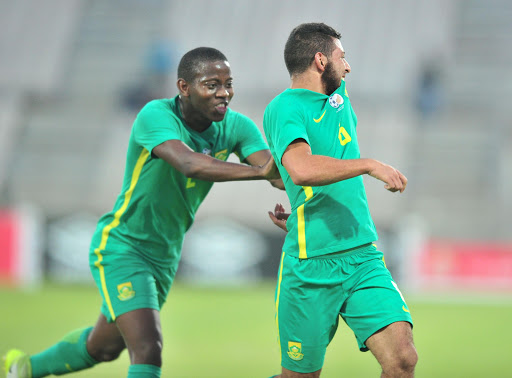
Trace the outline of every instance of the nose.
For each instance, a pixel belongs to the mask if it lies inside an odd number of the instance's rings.
[[[232,88],[228,88],[225,86],[219,86],[219,88],[217,91],[216,96],[219,97],[223,98],[224,97],[228,98],[231,97],[232,92]]]
[[[346,73],[350,73],[351,72],[351,68],[347,60],[345,59],[344,58],[345,71]]]

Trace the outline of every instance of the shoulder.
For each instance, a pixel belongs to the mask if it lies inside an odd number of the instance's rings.
[[[303,119],[303,114],[306,110],[306,105],[303,99],[297,91],[286,90],[274,98],[267,106],[264,113],[264,129],[266,124],[280,122],[284,119],[292,118],[293,119]]]
[[[149,102],[140,110],[139,115],[144,114],[155,112],[170,112],[174,113],[175,110],[173,106],[174,99],[156,99]]]
[[[135,123],[139,122],[152,121],[158,120],[161,121],[164,119],[169,120],[174,120],[179,121],[179,116],[178,116],[174,99],[157,99],[149,102],[140,110],[135,119]]]
[[[285,91],[281,93],[274,97],[271,101],[267,106],[267,109],[270,108],[278,107],[281,104],[290,101],[290,94],[288,90],[285,90]]]
[[[241,113],[234,110],[228,108],[228,111],[223,121],[224,125],[228,128],[232,128],[243,127],[248,125],[252,126],[253,124],[256,128],[256,125],[255,123],[252,119],[245,115]]]
[[[268,112],[277,111],[288,111],[291,109],[303,108],[303,101],[301,97],[297,91],[289,90],[285,90],[285,91],[276,96],[266,107],[265,112],[270,111]]]

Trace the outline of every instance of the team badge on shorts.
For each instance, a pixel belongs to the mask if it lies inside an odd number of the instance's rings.
[[[342,96],[337,93],[335,93],[329,97],[329,103],[332,107],[336,109],[337,108],[344,103],[344,100]]]
[[[117,287],[119,293],[118,298],[118,299],[122,301],[126,301],[134,297],[135,296],[135,292],[133,289],[132,284],[131,282],[128,282],[120,284]]]
[[[298,361],[303,359],[302,347],[301,343],[288,341],[288,351],[287,353],[289,357],[293,360]]]

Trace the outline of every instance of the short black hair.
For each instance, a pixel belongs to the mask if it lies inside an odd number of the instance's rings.
[[[186,53],[181,59],[178,66],[177,72],[178,78],[181,78],[188,82],[192,81],[197,73],[200,69],[200,65],[204,63],[210,62],[221,61],[228,61],[225,55],[217,49],[209,47],[198,47]]]
[[[331,27],[323,23],[304,23],[293,29],[285,45],[284,56],[286,66],[290,75],[304,73],[312,62],[316,53],[320,52],[330,57],[335,47],[334,42],[332,38],[341,39],[341,34]]]

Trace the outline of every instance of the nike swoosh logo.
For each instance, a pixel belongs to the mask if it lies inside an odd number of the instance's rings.
[[[324,116],[326,112],[326,111],[325,109],[323,113],[318,119],[314,119],[313,118],[314,122],[319,123],[322,119]]]
[[[409,310],[404,307],[406,306],[402,306],[403,311],[410,313],[410,311]]]

